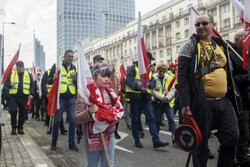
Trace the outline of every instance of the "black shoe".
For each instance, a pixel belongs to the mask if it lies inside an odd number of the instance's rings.
[[[214,153],[213,155],[209,149],[208,151],[208,159],[214,159],[215,155],[214,157]]]
[[[51,130],[49,131],[47,131],[48,136],[50,133],[51,135]]]
[[[16,129],[14,127],[11,132],[12,135],[16,135]]]
[[[121,136],[117,133],[119,132],[115,132],[115,139],[121,139]]]
[[[139,148],[143,148],[143,146],[141,142],[139,141],[137,142],[135,142],[135,146]]]
[[[61,135],[67,135],[67,131],[61,131]]]
[[[20,135],[25,134],[23,130],[24,129],[18,129],[18,134],[22,134]]]
[[[69,149],[72,150],[77,151],[75,152],[79,151],[79,148],[74,144],[69,144]]]
[[[51,150],[56,150],[56,142],[52,141],[51,148]]]
[[[145,133],[144,132],[140,132],[140,138],[145,138]]]
[[[128,125],[127,127],[130,131],[132,129],[131,125]]]
[[[154,149],[155,148],[164,147],[170,144],[168,142],[164,142],[160,141],[158,142],[153,144]]]

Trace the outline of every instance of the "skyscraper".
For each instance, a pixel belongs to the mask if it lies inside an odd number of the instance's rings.
[[[57,0],[57,58],[62,59],[63,54],[65,50],[69,49],[73,49],[74,44],[79,40],[89,39],[90,41],[96,38],[100,38],[108,35],[124,27],[130,21],[134,20],[135,12],[135,4],[134,0]]]
[[[45,53],[43,49],[43,47],[38,39],[35,38],[35,35],[34,37],[34,59],[35,63],[34,61],[36,67],[38,66],[42,68],[45,72]]]

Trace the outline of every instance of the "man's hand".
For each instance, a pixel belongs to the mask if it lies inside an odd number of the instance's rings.
[[[73,80],[76,80],[77,76],[76,78],[76,73],[75,72],[71,72],[70,74]]]
[[[89,108],[88,109],[88,113],[91,115],[97,112],[99,108],[98,107],[97,105],[93,105]]]
[[[187,114],[189,116],[193,115],[192,114],[191,109],[190,111],[190,106],[186,106],[182,108],[182,115]]]
[[[11,84],[11,87],[15,86],[16,83],[15,82],[11,82],[10,86]]]
[[[141,92],[144,93],[148,92],[147,91],[147,88],[143,88],[145,87],[141,88]]]
[[[33,99],[33,96],[31,95],[28,96],[30,97],[28,98]]]
[[[54,80],[58,78],[58,74],[56,72],[53,77],[53,81]]]
[[[168,102],[168,100],[166,96],[163,98],[163,102],[166,103]]]

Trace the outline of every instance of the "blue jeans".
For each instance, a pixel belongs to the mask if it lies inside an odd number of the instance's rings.
[[[156,119],[157,129],[159,132],[160,128],[161,118],[163,113],[165,113],[167,117],[169,124],[170,130],[172,134],[173,135],[174,135],[176,128],[176,126],[174,120],[174,112],[173,108],[170,108],[168,103],[156,103],[158,102],[154,103],[153,104]]]
[[[106,167],[108,166],[104,150],[94,151],[88,151],[88,148],[87,137],[85,133],[83,136],[84,147],[87,158],[87,162],[88,160],[86,167],[97,167],[100,159],[101,163],[101,167]],[[110,133],[110,147],[107,149],[111,166],[112,167],[114,166],[114,154],[115,148],[114,133]]]
[[[124,108],[124,117],[127,128],[129,126],[131,126],[130,117],[129,118],[130,110],[130,103],[126,101],[126,98],[122,98],[124,99],[124,106],[123,104]]]
[[[172,134],[173,135],[174,135],[176,130],[176,126],[174,120],[174,110],[173,106],[171,109],[168,103],[164,103],[165,105],[165,109],[163,110],[165,113],[167,117],[169,124],[169,128]]]
[[[139,125],[139,118],[141,111],[143,111],[148,121],[150,133],[151,134],[153,143],[156,143],[160,141],[158,134],[157,128],[156,126],[155,117],[153,112],[152,105],[151,101],[137,100],[133,100],[132,98],[130,102],[131,108],[131,112],[132,134],[135,141],[135,142],[139,142],[140,141],[139,134],[138,123]]]
[[[54,114],[54,120],[52,134],[52,141],[56,142],[58,138],[58,136],[59,128],[63,113],[65,111],[65,107],[67,107],[67,112],[69,121],[68,138],[68,143],[70,144],[74,144],[75,135],[75,131],[76,125],[73,119],[73,117],[75,110],[75,106],[76,96],[74,96],[74,97],[70,99],[66,99],[60,98],[60,108],[57,113]]]

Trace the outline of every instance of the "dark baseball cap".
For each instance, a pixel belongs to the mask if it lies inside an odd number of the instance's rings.
[[[16,66],[23,67],[24,66],[24,62],[22,61],[17,61],[16,64]]]
[[[154,59],[151,53],[152,52],[147,52],[148,59],[151,60],[155,60],[155,57]]]
[[[101,55],[97,55],[93,57],[93,62],[96,60],[100,60],[98,59],[104,60],[104,59]]]

